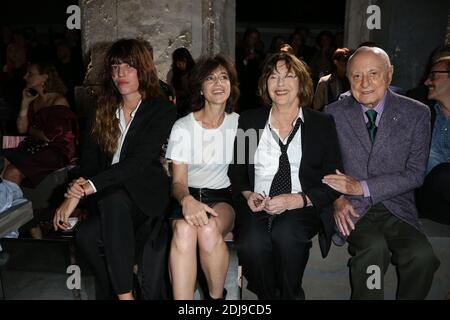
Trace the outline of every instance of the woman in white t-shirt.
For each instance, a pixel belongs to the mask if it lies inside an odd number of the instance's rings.
[[[197,245],[201,265],[208,287],[204,297],[214,299],[225,299],[224,285],[229,263],[229,253],[223,238],[233,228],[235,213],[232,205],[230,183],[227,173],[228,167],[233,157],[233,145],[238,123],[238,115],[232,112],[239,95],[236,70],[232,62],[222,54],[214,57],[202,58],[196,65],[189,79],[191,88],[193,112],[178,120],[172,128],[167,151],[166,158],[172,160],[173,196],[180,206],[173,210],[170,217],[173,231],[169,262],[174,299],[193,300],[197,273]]]

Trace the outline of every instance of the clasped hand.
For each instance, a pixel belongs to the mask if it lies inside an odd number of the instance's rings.
[[[301,196],[297,194],[284,194],[273,197],[268,196],[253,192],[248,194],[247,203],[250,208],[254,213],[264,211],[270,214],[274,214],[278,215],[288,210],[305,207],[305,205]]]

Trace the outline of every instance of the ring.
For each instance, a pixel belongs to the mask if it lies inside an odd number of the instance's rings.
[[[59,220],[59,224],[63,224],[65,222],[63,220]]]

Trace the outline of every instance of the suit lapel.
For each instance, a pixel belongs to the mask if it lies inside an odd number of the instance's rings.
[[[345,110],[345,115],[348,119],[350,126],[354,132],[354,136],[355,136],[360,140],[361,144],[366,151],[369,152],[371,151],[372,145],[365,122],[363,113],[362,112],[360,104],[352,97],[347,98],[352,100],[351,101],[348,106]]]
[[[305,144],[311,140],[309,135],[310,131],[306,129],[311,125],[315,125],[311,123],[312,119],[310,116],[310,110],[306,108],[303,108],[302,111],[303,111],[304,121],[300,128],[301,132],[301,141],[302,155],[302,159],[305,152]]]
[[[120,155],[120,160],[122,160],[123,156],[126,154],[128,147],[130,143],[139,132],[138,128],[139,129],[141,125],[144,120],[145,115],[148,111],[151,106],[152,105],[147,103],[143,101],[142,101],[137,112],[136,113],[128,130],[127,134],[123,143]]]
[[[257,130],[257,145],[259,145],[259,142],[263,131],[269,118],[271,108],[269,107],[263,107],[258,110],[260,110],[254,120],[255,121],[254,126],[251,126]]]
[[[393,103],[393,101],[395,98],[389,91],[386,100],[385,105],[379,124],[373,148],[373,152],[377,152],[381,148],[386,147],[386,141],[392,134],[396,129],[396,123],[399,117],[399,113],[396,107],[397,104]]]

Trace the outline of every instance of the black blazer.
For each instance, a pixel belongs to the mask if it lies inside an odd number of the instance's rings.
[[[156,98],[149,101],[143,101],[137,111],[128,131],[121,151],[119,163],[111,165],[113,155],[103,152],[91,134],[92,120],[91,116],[81,150],[81,176],[92,181],[101,197],[101,192],[107,188],[120,186],[124,187],[139,209],[149,216],[158,216],[163,214],[169,202],[169,181],[160,161],[162,146],[167,140],[176,117],[176,108],[164,99]]]
[[[331,116],[303,107],[304,123],[301,127],[302,153],[302,159],[299,172],[299,177],[303,191],[309,198],[320,216],[322,227],[319,233],[319,241],[323,258],[327,255],[331,244],[331,238],[334,232],[333,202],[341,195],[320,181],[325,175],[335,173],[336,168],[342,171],[342,165],[340,152],[334,120]],[[237,203],[242,203],[242,191],[254,191],[254,155],[262,133],[271,112],[269,106],[257,109],[251,110],[242,114],[239,119],[238,133],[235,141],[234,162],[229,167],[228,173],[232,184],[233,194]],[[245,139],[245,164],[238,164],[240,159],[242,163],[242,157],[237,150],[237,142],[241,139],[239,129],[245,131],[249,129],[257,129],[257,142],[252,149],[249,139]]]

